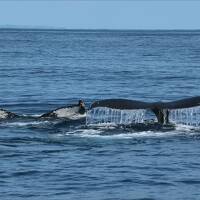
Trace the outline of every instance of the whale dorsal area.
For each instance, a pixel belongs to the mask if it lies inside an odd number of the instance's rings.
[[[80,112],[80,107],[77,105],[71,105],[67,107],[62,107],[52,111],[44,114],[39,117],[44,118],[61,118],[74,119],[78,119],[83,117],[84,115],[85,117],[85,110],[84,112]]]
[[[0,120],[6,119],[10,119],[16,117],[18,117],[18,115],[16,115],[16,114],[3,109],[0,109]]]

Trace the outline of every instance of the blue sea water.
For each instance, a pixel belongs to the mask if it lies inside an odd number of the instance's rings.
[[[177,200],[200,200],[200,130],[194,130],[187,127],[178,126],[175,130],[170,131],[150,130],[139,130],[109,127],[89,127],[84,124],[78,124],[30,121],[21,122],[15,121],[0,122],[0,199],[5,200],[15,199],[48,200],[74,199],[117,200],[166,200],[170,199]],[[28,115],[39,115],[61,106],[76,103],[78,99],[83,99],[88,107],[94,100],[109,98],[125,98],[152,102],[162,100],[175,100],[199,95],[200,85],[200,31],[152,31],[72,30],[0,29],[0,107],[19,114]]]

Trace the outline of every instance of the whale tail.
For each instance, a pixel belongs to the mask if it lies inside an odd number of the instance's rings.
[[[108,99],[97,101],[95,101],[91,106],[91,110],[92,108],[101,107],[105,107],[113,109],[128,110],[133,110],[142,109],[151,110],[155,115],[159,124],[168,124],[169,122],[169,116],[171,111],[177,109],[181,109],[190,108],[198,106],[200,106],[200,96],[196,96],[198,97],[186,98],[181,100],[169,102],[158,102],[150,103],[139,101],[124,99]]]

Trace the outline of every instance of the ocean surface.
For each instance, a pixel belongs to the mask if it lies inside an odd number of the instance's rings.
[[[186,126],[177,125],[175,129],[167,131],[159,130],[137,130],[130,128],[107,126],[87,126],[85,122],[79,123],[48,121],[31,120],[25,121],[0,121],[0,199],[4,200],[19,199],[42,200],[70,200],[74,199],[101,200],[200,200],[200,129],[196,129]],[[37,116],[51,110],[77,102],[80,99],[84,99],[88,108],[93,101],[108,98],[125,98],[150,102],[157,101],[169,101],[200,95],[200,31],[152,31],[72,30],[46,30],[0,29],[0,107],[21,115]]]

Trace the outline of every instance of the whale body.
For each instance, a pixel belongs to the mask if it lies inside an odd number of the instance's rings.
[[[151,103],[133,100],[123,99],[106,99],[98,101],[93,102],[89,110],[90,110],[97,107],[105,107],[113,109],[127,110],[131,110],[144,109],[152,111],[155,115],[159,124],[169,124],[169,116],[170,112],[174,109],[178,109],[195,107],[200,106],[200,96],[189,98],[170,102],[155,102]],[[40,119],[47,119],[45,118],[52,119],[63,118],[69,120],[79,120],[85,118],[86,118],[86,109],[84,104],[82,100],[79,100],[78,104],[76,104],[70,105],[66,107],[62,107],[41,115],[37,118]],[[16,114],[3,109],[0,109],[0,120],[12,119],[17,117],[21,117]]]
[[[65,118],[71,120],[75,120],[80,119],[84,117],[86,117],[86,110],[83,106],[81,109],[79,105],[69,105],[71,106],[59,108],[50,112],[44,114],[39,117],[42,118]]]
[[[0,109],[0,120],[11,119],[17,117],[19,116],[17,115],[16,114],[3,109]]]
[[[74,104],[64,107],[58,108],[54,110],[47,113],[40,115],[42,116],[37,117],[37,119],[47,119],[45,118],[52,119],[63,118],[69,120],[78,120],[83,118],[86,117],[86,109],[83,101],[81,100],[79,100],[78,104]],[[19,116],[16,114],[3,109],[0,109],[0,120],[12,119],[13,118],[17,117],[21,119],[28,118],[33,118],[33,116]],[[36,118],[35,116],[34,118]]]

